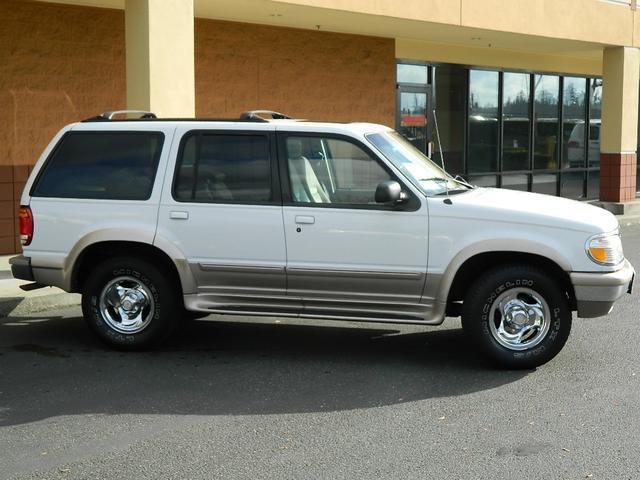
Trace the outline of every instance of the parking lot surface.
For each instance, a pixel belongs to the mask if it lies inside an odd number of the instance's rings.
[[[0,478],[120,479],[185,478],[196,479],[337,478],[360,479],[383,478],[494,479],[499,478],[640,479],[640,298],[637,291],[621,300],[607,318],[575,319],[569,342],[556,359],[534,371],[500,371],[485,362],[465,339],[457,319],[448,319],[440,328],[213,316],[208,321],[186,322],[177,335],[160,350],[142,353],[119,353],[104,348],[84,326],[78,307],[0,319]],[[623,228],[624,252],[637,269],[640,265],[640,225]]]

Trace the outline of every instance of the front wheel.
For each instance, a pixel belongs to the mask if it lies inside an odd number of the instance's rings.
[[[463,328],[477,347],[500,365],[507,368],[534,368],[547,362],[557,355],[564,345],[570,332],[572,315],[566,296],[555,280],[551,278],[543,271],[534,267],[522,265],[513,265],[495,268],[473,283],[464,299],[462,317]]]
[[[149,262],[131,257],[120,257],[107,260],[97,266],[90,274],[84,286],[82,298],[82,306],[84,317],[91,329],[109,346],[123,350],[141,350],[155,345],[166,339],[179,319],[182,307],[178,290],[169,279],[170,275]]]

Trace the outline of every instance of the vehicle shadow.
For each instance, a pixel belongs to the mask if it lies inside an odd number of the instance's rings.
[[[0,328],[0,426],[13,425],[64,415],[91,414],[149,414],[228,415],[318,412],[367,408],[438,397],[455,396],[493,388],[522,378],[528,372],[496,370],[474,351],[460,329],[435,329],[403,334],[392,327],[378,328],[292,325],[268,323],[186,322],[180,333],[161,349],[143,353],[123,353],[109,350],[97,341],[79,318],[25,318],[3,318]]]

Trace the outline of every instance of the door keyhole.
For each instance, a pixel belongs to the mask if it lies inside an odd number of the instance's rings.
[[[301,232],[301,228],[299,227],[297,227],[296,230],[296,232],[300,233]]]

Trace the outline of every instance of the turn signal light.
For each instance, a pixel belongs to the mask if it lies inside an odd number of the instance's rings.
[[[605,249],[606,248],[598,247],[589,247],[589,252],[592,258],[599,262],[603,263],[607,261],[607,253]]]
[[[31,242],[33,237],[34,225],[32,213],[30,207],[26,206],[21,206],[18,212],[19,226],[21,242],[23,246],[28,246]]]

